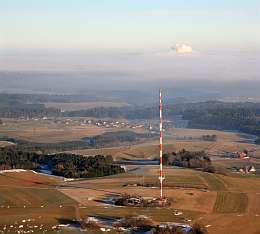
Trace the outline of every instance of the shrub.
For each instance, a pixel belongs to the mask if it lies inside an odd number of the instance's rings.
[[[82,229],[88,229],[86,228],[94,230],[101,228],[100,227],[96,219],[92,217],[87,217],[87,218],[83,220],[80,224]]]
[[[198,223],[194,223],[192,227],[192,234],[208,234],[208,231],[203,227],[199,224]]]
[[[116,226],[119,226],[127,228],[133,227],[142,228],[140,229],[150,228],[152,225],[152,221],[148,218],[145,216],[128,216],[121,220]]]
[[[184,234],[182,230],[180,230],[180,228],[175,227],[169,228],[171,227],[157,227],[154,233],[155,234]]]

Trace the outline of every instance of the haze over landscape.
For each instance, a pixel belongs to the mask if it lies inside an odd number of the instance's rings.
[[[23,89],[27,91],[39,91],[37,85],[32,86],[35,80],[44,80],[53,87],[52,91],[73,93],[82,91],[84,85],[87,89],[110,89],[114,90],[118,88],[145,89],[152,87],[157,87],[159,82],[162,86],[169,87],[196,85],[198,80],[213,92],[217,93],[227,85],[232,93],[243,96],[249,94],[242,88],[246,84],[249,89],[253,88],[251,95],[259,95],[254,89],[259,80],[260,44],[259,21],[259,1],[191,1],[187,4],[174,1],[150,1],[144,0],[140,2],[107,0],[98,2],[78,1],[74,3],[67,1],[46,1],[39,3],[32,1],[9,1],[1,2],[1,12],[0,63],[2,90]],[[55,87],[57,82],[61,85],[61,78],[56,78],[56,73],[58,77],[63,77],[62,84],[67,87]],[[15,82],[21,80],[26,88]],[[40,91],[47,91],[47,87],[42,86]],[[27,76],[28,72],[34,75]],[[182,89],[183,96],[186,90]]]

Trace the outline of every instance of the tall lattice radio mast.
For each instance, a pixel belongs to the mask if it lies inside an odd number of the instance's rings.
[[[159,108],[160,126],[160,173],[159,177],[160,185],[160,197],[162,200],[163,196],[163,180],[165,179],[163,171],[163,118],[162,114],[163,110],[162,91],[160,88],[159,93]]]

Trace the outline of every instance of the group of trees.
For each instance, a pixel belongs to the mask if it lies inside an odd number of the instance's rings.
[[[111,175],[124,172],[124,169],[114,163],[112,156],[105,156],[101,155],[91,156],[86,157],[81,155],[77,155],[65,153],[49,155],[38,154],[34,152],[29,152],[18,150],[9,146],[4,148],[0,148],[0,170],[19,169],[39,169],[43,165],[47,165],[53,174],[70,178],[80,178],[104,176]]]
[[[116,145],[119,143],[130,142],[136,142],[140,140],[145,138],[146,139],[154,136],[153,134],[147,133],[141,134],[143,133],[136,133],[132,131],[119,131],[115,132],[107,132],[101,135],[99,135],[92,137],[82,138],[86,141],[89,142],[90,146],[93,147],[102,147],[107,146]]]
[[[208,233],[207,229],[203,226],[197,223],[194,223],[192,226],[191,230],[188,232],[181,229],[183,228],[175,227],[162,227],[158,226],[155,231],[154,234],[183,234],[187,233],[192,234],[208,234]]]
[[[69,150],[84,149],[91,148],[89,144],[89,143],[86,142],[81,140],[70,141],[58,142],[51,143],[50,141],[49,143],[33,142],[24,140],[16,139],[13,142],[17,144],[16,147],[17,149],[25,151],[36,151],[44,153],[54,152],[71,151]]]
[[[207,141],[216,141],[217,140],[217,136],[214,134],[212,135],[204,135],[202,136],[202,140]]]
[[[67,154],[61,153],[63,154],[58,154],[51,156],[48,162],[49,167],[52,168],[52,174],[63,176],[69,178],[80,178],[95,177],[106,176],[125,172],[123,171],[125,170],[118,165],[113,164],[113,160],[111,156],[98,155],[91,157],[84,157],[79,155]]]
[[[4,148],[0,148],[0,170],[19,169],[36,169],[39,165],[38,160],[39,162],[39,155],[33,152],[26,152],[14,149],[15,148],[10,147],[6,147]]]
[[[208,172],[215,172],[214,167],[213,169],[212,163],[210,157],[204,152],[206,151],[197,151],[193,152],[187,151],[184,149],[176,153],[175,152],[163,155],[163,161],[164,165],[170,165],[188,168],[198,168]]]

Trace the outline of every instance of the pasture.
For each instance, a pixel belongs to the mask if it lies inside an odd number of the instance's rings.
[[[93,136],[97,135],[102,134],[107,131],[113,131],[113,129],[105,128],[98,127],[94,125],[82,125],[68,121],[66,123],[66,119],[61,119],[60,121],[48,120],[43,120],[39,119],[35,120],[25,120],[5,119],[5,125],[0,125],[0,130],[1,136],[13,137],[18,139],[25,140],[33,142],[46,143],[55,143],[67,141],[72,141],[81,139],[83,137]]]
[[[31,171],[21,171],[19,172],[1,172],[0,177],[0,231],[7,231],[13,233],[18,231],[16,230],[25,231],[32,230],[37,233],[37,232],[50,231],[56,229],[56,226],[63,222],[61,220],[71,220],[75,219],[77,202],[57,190],[55,187],[62,183],[60,179],[53,177],[37,174]]]
[[[247,136],[236,133],[211,130],[189,129],[181,129],[175,128],[168,131],[167,137],[164,138],[164,152],[167,153],[184,149],[191,151],[206,151],[209,155],[218,157],[223,155],[225,151],[230,152],[241,152],[246,149],[255,157],[260,157],[260,146],[253,144],[253,142],[248,142]],[[141,144],[128,146],[121,146],[108,148],[90,149],[86,149],[76,150],[72,152],[86,155],[97,154],[111,155],[117,159],[152,159],[158,156],[158,141],[152,140]],[[217,141],[213,142],[200,140],[203,135],[217,135]],[[229,162],[223,158],[218,158],[218,161],[220,161],[219,165],[224,165],[229,163],[232,167],[233,160]],[[190,137],[192,137],[191,140],[186,140]]]
[[[15,138],[20,140],[24,140],[32,142],[45,143],[56,143],[70,141],[76,141],[80,140],[85,137],[90,137],[102,134],[106,132],[128,131],[132,131],[138,133],[147,133],[147,130],[143,128],[138,128],[134,129],[127,127],[123,126],[117,127],[108,126],[108,127],[85,123],[83,123],[90,119],[86,118],[55,118],[51,119],[27,119],[29,120],[21,119],[4,119],[5,124],[0,126],[0,137],[6,137]],[[0,142],[0,146],[5,145],[8,143]]]

